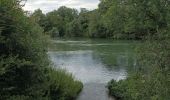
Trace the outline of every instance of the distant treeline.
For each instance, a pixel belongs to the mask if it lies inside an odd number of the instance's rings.
[[[104,38],[125,39],[141,39],[149,35],[158,35],[159,31],[161,31],[157,29],[161,29],[163,30],[167,25],[166,21],[167,21],[168,16],[166,16],[168,12],[167,8],[168,2],[167,0],[163,1],[161,0],[159,1],[149,2],[141,0],[101,0],[98,9],[91,11],[86,10],[88,9],[82,8],[79,13],[76,9],[68,8],[63,6],[58,9],[51,12],[46,13],[48,14],[43,14],[41,10],[39,9],[34,12],[31,16],[31,18],[34,18],[39,24],[41,26],[44,28],[44,31],[53,37],[81,37],[100,38]]]
[[[121,100],[169,100],[170,98],[170,57],[170,0],[101,0],[98,10],[88,11],[82,8],[79,13],[77,10],[65,7],[62,7],[57,10],[44,14],[43,14],[41,10],[37,10],[29,16],[22,10],[22,5],[20,5],[21,0],[0,0],[0,100],[75,100],[75,98],[81,90],[82,86],[81,82],[75,80],[73,76],[61,70],[54,69],[48,58],[47,51],[47,40],[46,33],[52,37],[79,37],[102,38],[127,39],[145,39],[144,43],[138,48],[137,63],[135,67],[135,72],[129,74],[127,79],[117,82],[113,80],[108,84],[110,94]]]

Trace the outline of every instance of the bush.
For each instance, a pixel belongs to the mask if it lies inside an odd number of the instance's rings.
[[[21,7],[20,2],[23,0],[0,0],[0,57],[0,100],[59,100],[67,100],[73,98],[81,91],[82,85],[80,82],[74,80],[72,76],[63,71],[56,71],[55,69],[51,69],[50,64],[47,53],[47,41],[46,37],[43,32],[42,28],[33,20],[26,16]]]
[[[144,83],[144,81],[140,75],[138,74],[133,74],[135,75],[127,78],[128,79],[122,80],[121,80],[117,82],[114,80],[110,81],[108,84],[108,88],[111,95],[115,97],[119,100],[142,100],[140,96],[140,91],[142,90],[140,90],[144,84],[143,81]]]
[[[81,90],[83,86],[81,82],[75,80],[73,76],[70,74],[69,74],[65,71],[60,69],[56,70],[54,69],[50,69],[49,74],[48,89],[48,94],[51,100],[74,100],[75,98]]]
[[[133,74],[130,74],[128,78],[125,80],[124,80],[117,82],[113,81],[109,82],[108,87],[111,94],[112,95],[122,100],[169,100],[170,98],[170,88],[169,73],[170,73],[169,66],[169,60],[168,62],[170,55],[169,51],[170,49],[169,45],[170,43],[169,39],[165,39],[163,40],[155,40],[151,42],[151,40],[145,44],[140,47],[139,54],[138,67],[137,71]]]

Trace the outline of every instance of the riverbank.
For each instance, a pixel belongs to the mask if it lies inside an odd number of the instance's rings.
[[[169,39],[163,39],[165,40],[160,39],[160,40],[152,40],[147,41],[141,45],[138,49],[138,61],[136,69],[134,72],[129,74],[126,80],[117,81],[113,80],[108,83],[108,88],[111,95],[118,98],[118,100],[169,100],[170,98],[170,94],[169,96],[170,91],[169,78],[169,57],[170,43]]]

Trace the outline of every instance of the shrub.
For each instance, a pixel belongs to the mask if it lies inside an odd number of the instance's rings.
[[[81,82],[75,80],[73,76],[65,71],[66,70],[57,69],[59,70],[51,69],[50,69],[49,73],[48,90],[48,94],[51,99],[52,100],[70,100],[75,99],[75,98],[81,90],[83,86]]]

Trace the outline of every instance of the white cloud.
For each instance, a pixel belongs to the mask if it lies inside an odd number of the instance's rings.
[[[55,9],[57,9],[62,6],[66,6],[72,8],[80,9],[81,8],[86,8],[90,10],[95,9],[96,9],[99,3],[99,0],[27,0],[27,2],[25,6],[24,5],[23,9],[29,11],[34,11],[35,9],[39,9],[39,8],[45,13],[51,11]]]

